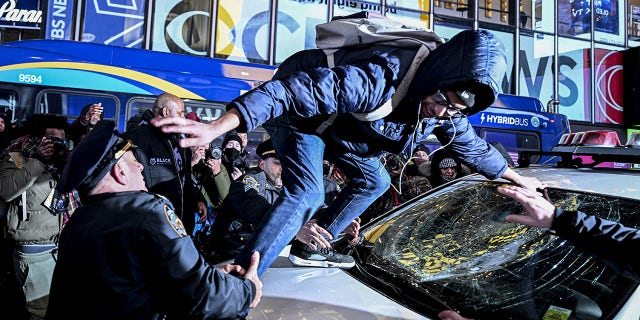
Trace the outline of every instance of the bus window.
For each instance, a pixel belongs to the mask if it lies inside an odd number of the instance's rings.
[[[215,103],[192,100],[184,100],[185,106],[185,114],[194,111],[203,122],[209,122],[220,117],[225,111],[225,105],[221,103]],[[155,101],[155,97],[136,97],[129,100],[127,104],[126,116],[127,128],[129,128],[139,122],[139,117],[141,117],[145,110],[152,109]]]
[[[37,109],[35,113],[52,113],[66,116],[70,122],[80,116],[82,109],[86,106],[96,103],[101,103],[104,111],[104,118],[113,120],[117,122],[117,117],[119,106],[119,102],[116,97],[108,94],[80,92],[78,91],[44,90],[37,95],[36,102]]]
[[[16,120],[15,117],[16,117],[15,113],[18,99],[18,95],[17,91],[9,89],[0,89],[0,114],[8,117],[12,122]],[[8,126],[10,124],[4,124]]]
[[[187,100],[185,103],[185,114],[191,112],[195,112],[198,116],[203,122],[209,122],[213,120],[218,119],[222,114],[226,112],[226,106],[221,103],[206,103],[201,101]]]
[[[128,100],[126,108],[126,113],[125,130],[127,131],[136,126],[140,121],[141,117],[145,110],[152,109],[155,99],[155,97],[136,97]]]
[[[489,142],[498,142],[502,144],[513,160],[517,162],[518,158],[518,151],[538,151],[541,147],[540,139],[535,133],[511,130],[506,130],[488,129],[484,128],[480,130],[480,137]],[[534,163],[539,159],[530,159]]]

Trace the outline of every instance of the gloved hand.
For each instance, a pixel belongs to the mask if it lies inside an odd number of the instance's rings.
[[[326,239],[332,240],[333,238],[331,234],[326,230],[318,225],[316,219],[311,219],[303,225],[296,235],[296,239],[306,244],[314,250],[319,250],[318,246],[322,248],[331,248],[331,243]]]

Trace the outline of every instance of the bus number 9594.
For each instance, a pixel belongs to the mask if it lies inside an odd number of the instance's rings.
[[[42,82],[42,77],[41,75],[25,74],[19,74],[18,78],[19,82],[26,83],[36,83],[41,84]]]

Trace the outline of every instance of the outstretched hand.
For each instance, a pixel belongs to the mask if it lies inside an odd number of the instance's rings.
[[[187,135],[189,137],[180,139],[180,146],[184,148],[202,145],[207,145],[217,137],[213,121],[211,124],[207,124],[179,117],[157,117],[151,120],[151,122],[155,127],[160,127],[163,132],[168,133],[182,133]]]
[[[150,121],[155,127],[160,127],[163,132],[168,133],[183,133],[189,137],[180,140],[180,146],[184,148],[201,145],[206,145],[219,136],[239,126],[241,122],[241,114],[237,109],[231,108],[221,117],[208,123],[203,123],[179,117],[156,117]]]
[[[262,283],[258,276],[257,271],[260,259],[260,255],[257,251],[252,254],[250,263],[249,268],[245,270],[245,269],[238,265],[233,264],[229,264],[221,265],[217,266],[218,269],[226,273],[231,274],[242,277],[249,280],[255,284],[256,290],[256,294],[253,301],[250,305],[251,308],[255,307],[260,302],[262,294]]]
[[[514,214],[508,215],[505,219],[505,221],[518,223],[530,226],[544,228],[550,228],[552,224],[555,212],[555,206],[544,198],[537,192],[524,188],[511,185],[498,187],[497,191],[501,194],[512,198],[522,204],[526,212],[525,215]]]
[[[251,309],[257,306],[261,299],[262,293],[262,283],[258,276],[257,270],[260,260],[260,255],[257,251],[252,254],[249,268],[245,271],[244,278],[249,280],[254,283],[256,289],[256,293],[254,299],[250,305]]]
[[[321,248],[330,248],[331,245],[327,238],[330,240],[334,238],[332,236],[328,231],[321,227],[317,224],[317,220],[312,219],[303,225],[303,226],[297,233],[295,238],[300,241],[306,244],[314,250],[319,250],[318,246]]]

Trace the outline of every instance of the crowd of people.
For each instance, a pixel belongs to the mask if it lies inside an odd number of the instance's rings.
[[[477,136],[465,117],[487,108],[495,99],[507,63],[501,43],[485,31],[464,31],[436,49],[418,69],[405,97],[393,112],[379,120],[361,121],[349,114],[371,112],[393,94],[408,65],[413,50],[365,50],[356,55],[335,53],[343,64],[332,69],[323,64],[318,50],[304,50],[283,62],[273,80],[231,101],[224,116],[205,124],[195,114],[185,115],[184,101],[170,92],[158,95],[153,106],[120,133],[113,121],[103,119],[101,104],[88,105],[71,125],[62,115],[31,115],[25,134],[0,139],[4,149],[0,154],[0,191],[15,277],[30,319],[128,318],[149,319],[165,316],[170,319],[243,317],[259,303],[262,294],[260,277],[287,245],[291,244],[289,260],[299,266],[352,268],[354,259],[333,249],[333,242],[343,235],[358,239],[360,224],[424,192],[474,171],[492,179],[503,177],[517,186],[497,190],[524,204],[528,216],[510,216],[508,221],[561,230],[574,228],[570,221],[587,218],[581,213],[558,213],[551,204],[537,198],[537,190],[545,187],[538,180],[518,175],[499,152]],[[258,167],[246,164],[247,133],[262,125],[271,137],[257,146]],[[433,132],[445,145],[434,152],[417,142]],[[207,237],[194,239],[194,231],[211,217],[215,218]],[[449,58],[455,52],[471,58],[463,65]],[[339,115],[320,132],[315,130],[332,114]],[[570,240],[580,243],[577,230],[564,232]],[[614,261],[625,270],[639,270],[631,263]],[[629,230],[627,240],[637,243],[639,231]],[[223,134],[225,139],[218,149],[210,143]],[[6,118],[1,118],[0,135],[7,129]],[[457,317],[447,311],[441,318]]]

